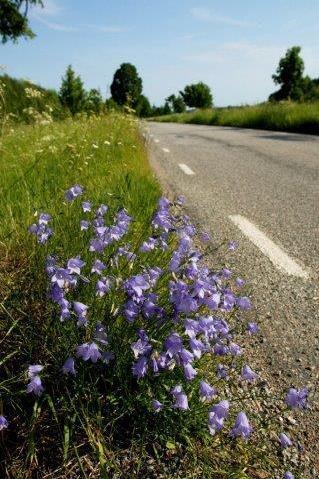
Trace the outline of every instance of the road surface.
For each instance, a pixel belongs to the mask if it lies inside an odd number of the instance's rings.
[[[318,282],[319,260],[319,137],[296,134],[221,127],[160,123],[147,123],[145,127],[150,146],[152,165],[165,188],[172,193],[185,195],[189,212],[202,230],[210,232],[216,244],[224,239],[237,241],[239,245],[237,253],[226,259],[236,274],[245,278],[255,309],[250,313],[260,324],[264,339],[254,346],[251,362],[262,370],[266,377],[279,385],[314,386],[318,376],[319,354],[319,299]]]

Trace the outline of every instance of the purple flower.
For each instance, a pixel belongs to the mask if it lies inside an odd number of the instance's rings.
[[[290,438],[284,433],[280,433],[279,436],[279,440],[282,448],[286,448],[287,447],[292,446],[292,442]]]
[[[40,222],[37,224],[33,224],[29,227],[28,231],[32,234],[36,235],[38,243],[40,244],[44,244],[53,233],[52,229],[48,227],[47,227],[46,223],[42,222],[41,224]],[[48,217],[51,215],[47,215]]]
[[[244,286],[245,282],[243,279],[238,277],[235,282],[237,287],[240,288],[243,286]]]
[[[157,412],[158,412],[163,409],[164,406],[163,405],[160,401],[156,400],[152,400],[152,406],[154,411]]]
[[[205,232],[202,233],[200,238],[202,242],[207,242],[211,240],[211,237],[209,233]]]
[[[184,392],[180,392],[176,394],[175,395],[175,404],[173,405],[173,409],[174,408],[182,410],[187,410],[189,409],[188,404],[188,400],[187,396]]]
[[[170,334],[165,341],[164,345],[169,356],[171,357],[175,354],[179,353],[181,350],[183,346],[182,340],[179,334],[174,332],[175,333]]]
[[[85,361],[91,360],[94,364],[95,363],[101,358],[101,354],[98,347],[96,343],[92,342],[90,343],[85,343],[77,347],[77,356],[81,358]]]
[[[148,339],[142,339],[140,338],[135,342],[131,344],[131,348],[134,354],[135,359],[142,355],[147,355],[151,352],[152,348],[153,347],[149,344]]]
[[[89,228],[90,224],[90,222],[85,220],[81,220],[80,225],[80,229],[81,231],[86,230]]]
[[[250,425],[247,417],[245,413],[244,412],[240,412],[237,417],[236,420],[235,424],[231,431],[231,436],[236,437],[240,437],[240,436],[245,439],[248,439],[252,431],[252,427]]]
[[[242,379],[243,379],[249,382],[253,382],[258,376],[248,365],[244,365],[242,369],[241,374]]]
[[[70,259],[67,264],[67,268],[69,273],[72,274],[74,273],[80,275],[81,273],[81,269],[85,264],[86,263],[79,258],[81,257],[76,257]]]
[[[99,208],[97,210],[97,216],[103,216],[108,210],[108,206],[104,204],[101,204]]]
[[[188,380],[189,381],[194,379],[197,374],[197,372],[193,367],[191,364],[192,363],[186,363],[188,364],[184,365],[184,373],[186,380]]]
[[[133,364],[132,369],[133,375],[138,377],[137,378],[139,379],[145,376],[147,372],[148,366],[147,361],[148,361],[146,357],[145,356],[141,356],[136,363]]]
[[[130,300],[126,302],[124,306],[123,313],[125,317],[129,322],[133,322],[139,314],[140,312],[140,306],[136,304],[133,300]]]
[[[229,348],[230,354],[234,356],[238,356],[242,355],[242,351],[241,347],[237,344],[232,342],[231,344],[230,342]]]
[[[139,298],[143,295],[143,292],[150,288],[150,285],[143,275],[138,275],[130,278],[131,279],[126,280],[124,284],[124,288],[128,295],[131,296]]]
[[[208,419],[208,424],[209,430],[211,435],[214,435],[217,431],[221,430],[224,424],[224,419],[223,417],[219,417],[216,413],[212,412],[209,412]]]
[[[95,260],[92,266],[91,273],[93,273],[102,274],[103,270],[107,268],[106,267],[103,262],[98,259],[96,260]]]
[[[141,251],[139,252],[149,252],[155,249],[156,245],[157,245],[157,241],[155,238],[151,237],[144,241],[139,250]]]
[[[4,431],[3,430],[8,428],[8,422],[6,418],[4,417],[6,416],[0,415],[0,431]]]
[[[67,269],[62,268],[58,268],[55,272],[51,279],[51,283],[56,283],[59,287],[60,288],[67,286],[71,283],[72,284],[74,280]]]
[[[238,243],[234,241],[231,241],[230,243],[229,241],[228,248],[230,251],[235,251],[237,249],[238,245]]]
[[[80,302],[75,301],[74,303],[73,301],[73,307],[76,314],[81,317],[85,317],[87,313],[88,307],[88,306]]]
[[[78,184],[71,186],[65,193],[65,196],[66,200],[71,202],[72,201],[83,194],[83,187]]]
[[[30,365],[28,368],[28,375],[29,379],[31,379],[36,376],[43,370],[43,366],[39,365]]]
[[[213,406],[212,407],[210,410],[210,412],[215,413],[219,418],[223,418],[224,419],[228,416],[230,404],[229,403],[227,400],[223,400]]]
[[[252,307],[250,299],[247,297],[239,297],[236,299],[236,303],[239,308],[243,310],[248,310]]]
[[[175,397],[180,393],[182,392],[182,386],[180,385],[176,385],[171,389],[170,393]]]
[[[97,281],[96,286],[96,292],[97,296],[102,297],[111,290],[111,279],[106,277],[103,277]]]
[[[62,368],[62,370],[64,374],[69,374],[74,375],[76,374],[75,367],[74,359],[71,357],[69,357],[65,362]]]
[[[255,334],[258,332],[259,328],[259,327],[256,323],[252,322],[249,322],[247,326],[247,329],[250,335]]]
[[[84,201],[83,203],[82,201],[82,206],[83,212],[90,212],[91,210],[91,202],[89,201]]]
[[[218,431],[222,429],[224,422],[224,421],[228,415],[229,411],[229,402],[226,400],[224,400],[216,404],[209,410],[208,419],[208,425],[210,432],[211,435],[213,435]]]
[[[232,274],[232,271],[226,268],[224,268],[221,272],[222,277],[226,279],[230,278]]]
[[[293,408],[298,408],[302,409],[307,407],[308,394],[308,389],[304,388],[300,390],[298,390],[294,388],[290,388],[286,396],[285,401],[287,405]]]
[[[290,472],[286,472],[284,476],[284,479],[295,479],[293,474]]]
[[[201,381],[200,384],[200,395],[203,400],[208,400],[212,399],[216,394],[217,396],[217,390],[212,386],[208,383],[204,381]]]
[[[47,225],[50,220],[52,219],[51,215],[50,215],[46,213],[40,213],[38,221],[39,225]]]
[[[32,392],[37,396],[41,396],[44,390],[40,377],[37,375],[33,375],[28,385],[27,386],[27,391],[28,393],[32,393]]]
[[[197,338],[192,338],[191,340],[190,338],[189,344],[195,358],[199,359],[202,355],[202,352],[206,350],[206,346],[202,343],[202,341],[195,339]]]

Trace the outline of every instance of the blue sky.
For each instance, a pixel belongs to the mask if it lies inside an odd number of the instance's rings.
[[[87,88],[100,87],[103,96],[109,96],[109,89],[115,69],[124,61],[135,64],[143,80],[145,94],[155,103],[162,103],[165,97],[181,89],[190,82],[203,81],[212,87],[215,105],[252,103],[264,100],[275,88],[271,79],[280,58],[287,48],[296,44],[301,46],[307,74],[319,78],[319,0],[198,0],[44,0],[45,9],[31,9],[31,26],[38,36],[32,41],[21,40],[16,44],[0,45],[0,63],[9,75],[29,79],[46,87],[59,88],[62,75],[69,63],[80,74]]]

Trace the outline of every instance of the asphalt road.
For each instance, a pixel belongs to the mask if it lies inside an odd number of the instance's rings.
[[[319,293],[318,289],[319,249],[319,138],[305,135],[232,128],[160,123],[147,123],[145,127],[149,141],[152,165],[165,188],[172,194],[184,194],[187,199],[188,211],[202,230],[211,232],[215,244],[225,239],[238,241],[239,245],[237,252],[226,260],[236,274],[245,278],[255,309],[250,313],[260,324],[263,337],[253,348],[251,362],[262,370],[268,379],[281,385],[314,386],[318,377],[319,353]],[[292,262],[293,269],[285,268],[285,260]],[[218,259],[210,258],[213,263]]]

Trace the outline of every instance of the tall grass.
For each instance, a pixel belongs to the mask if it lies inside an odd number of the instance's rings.
[[[153,118],[153,121],[212,125],[271,130],[295,132],[319,135],[319,102],[299,104],[299,103],[286,102],[284,103],[266,103],[258,105],[227,108],[220,108],[176,114],[162,116]]]
[[[269,392],[262,381],[252,387],[241,375],[243,362],[240,349],[233,341],[234,336],[244,337],[248,327],[238,316],[239,309],[247,309],[250,303],[226,269],[210,271],[201,262],[201,253],[195,250],[192,240],[195,230],[180,209],[181,199],[172,205],[162,198],[157,211],[157,229],[150,224],[161,191],[148,164],[146,146],[134,118],[118,114],[43,125],[21,126],[5,131],[0,144],[0,343],[1,349],[0,412],[9,419],[9,428],[0,435],[0,471],[2,476],[14,479],[51,478],[119,478],[168,479],[173,478],[252,479],[274,475],[279,468],[278,435],[284,425],[288,428],[290,411],[279,401],[267,402]],[[122,207],[134,218],[124,237],[117,242],[109,244],[99,254],[88,250],[91,234],[101,226],[94,223],[102,218],[93,213],[102,202],[108,204],[107,226]],[[54,254],[57,265],[64,268],[67,260],[80,254],[84,264],[75,289],[69,281],[61,290],[69,302],[70,317],[60,322],[59,301],[52,302],[53,273],[45,270],[47,254]],[[79,345],[93,341],[97,324],[104,327],[114,356],[110,363],[85,361],[76,352]],[[232,401],[226,427],[211,436],[207,425],[209,400],[217,401],[226,398]],[[197,357],[187,350],[192,346],[183,324],[193,316],[193,323],[211,335],[207,349]],[[53,235],[45,245],[38,245],[28,230],[29,225],[37,221],[42,211],[52,216]],[[247,411],[254,426],[251,441],[247,443],[238,432],[235,440],[229,434],[241,407]],[[96,294],[97,277],[90,269],[97,256],[105,262],[112,289],[100,299]],[[30,363],[44,366],[41,376],[45,389],[40,398],[26,392],[27,370]],[[74,300],[89,304],[88,326],[77,327]],[[92,220],[91,231],[80,231],[80,221],[85,217],[80,205],[82,199],[90,200],[95,207],[87,217]],[[202,399],[199,394],[202,377],[217,385],[219,398]],[[172,398],[172,386],[183,386],[181,394],[187,393],[191,406],[176,408]],[[85,186],[84,196],[70,204],[63,194],[73,183]],[[136,274],[138,282],[148,281],[144,298],[134,296],[126,282],[136,281]],[[60,369],[70,354],[76,358],[76,376],[66,376]],[[149,367],[138,378],[131,372],[141,358]],[[146,252],[139,248],[146,239],[156,241],[157,247]],[[177,336],[184,345],[169,356],[168,342],[176,343]],[[156,414],[152,408],[152,399],[160,400],[162,409]],[[125,311],[134,306],[138,309],[132,320]],[[148,348],[134,357],[133,350],[142,346]],[[140,309],[146,305],[152,309],[150,316]],[[275,415],[274,432],[270,430],[271,417]],[[223,348],[222,359],[215,346]],[[195,333],[204,342],[204,333]],[[151,369],[153,359],[159,368]],[[151,286],[151,268],[155,285]],[[208,242],[207,251],[213,252]]]

